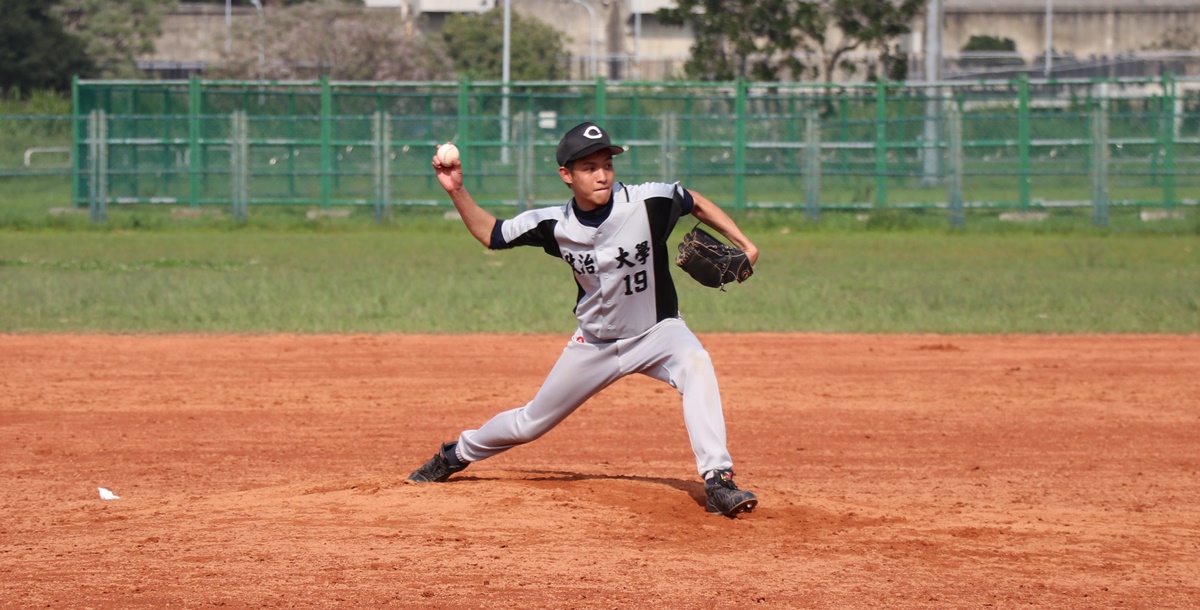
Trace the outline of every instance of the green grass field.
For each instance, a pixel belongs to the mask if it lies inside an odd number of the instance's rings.
[[[0,228],[0,332],[84,331],[89,332],[568,332],[575,327],[571,311],[576,288],[566,268],[534,248],[489,253],[471,239],[459,221],[443,219],[442,210],[400,210],[386,223],[376,224],[365,209],[350,219],[305,221],[302,211],[279,209],[242,226],[214,216],[175,221],[166,209],[118,209],[103,227],[74,216],[54,226]],[[1091,230],[1085,217],[1054,217],[1035,226],[978,219],[966,230],[948,231],[941,214],[895,213],[858,221],[852,214],[825,216],[820,226],[806,222],[801,213],[756,211],[738,215],[763,252],[754,278],[723,293],[700,287],[676,269],[683,313],[697,332],[766,331],[972,333],[1200,333],[1200,225],[1193,217],[1157,225],[1139,222],[1133,214],[1114,214],[1113,230]]]

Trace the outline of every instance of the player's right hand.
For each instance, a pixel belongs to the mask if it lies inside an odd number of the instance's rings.
[[[438,156],[435,153],[431,162],[441,186],[449,193],[463,188],[463,179],[461,162],[456,161],[451,166],[443,165],[439,160]]]

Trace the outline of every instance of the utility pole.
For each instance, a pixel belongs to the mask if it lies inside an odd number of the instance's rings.
[[[1044,74],[1046,78],[1050,78],[1052,71],[1053,12],[1053,0],[1047,0],[1046,6],[1045,29],[1045,51]]]
[[[941,156],[937,143],[939,139],[939,126],[941,115],[941,90],[935,86],[928,86],[926,90],[925,115],[923,138],[925,145],[922,150],[923,184],[929,187],[937,184],[940,176]],[[929,0],[927,5],[924,52],[925,81],[931,85],[942,81],[943,52],[942,48],[943,28],[943,15],[942,0]]]
[[[641,80],[641,64],[640,48],[642,16],[640,0],[633,0],[634,18],[634,51],[633,74],[634,80]]]
[[[596,20],[595,10],[590,3],[585,0],[570,0],[570,1],[583,7],[587,10],[589,17],[590,40],[589,45],[590,51],[589,68],[591,73],[590,78],[594,80],[598,77],[597,58],[597,43]]]
[[[508,144],[510,133],[509,117],[510,113],[509,103],[510,93],[511,59],[511,0],[504,0],[503,16],[502,69],[501,131],[502,140],[504,144],[501,150],[501,164],[509,164],[509,148]]]

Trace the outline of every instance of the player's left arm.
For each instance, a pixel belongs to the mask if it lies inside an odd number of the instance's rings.
[[[752,265],[756,263],[758,256],[758,249],[752,241],[744,235],[733,219],[716,204],[699,193],[689,189],[688,191],[694,201],[691,213],[696,219],[720,233],[735,246],[743,250]]]

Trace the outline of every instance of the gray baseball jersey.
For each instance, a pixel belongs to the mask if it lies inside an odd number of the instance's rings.
[[[682,393],[685,420],[700,475],[733,466],[726,448],[724,421],[716,378],[709,355],[679,316],[677,297],[670,270],[674,259],[667,241],[679,218],[691,212],[693,202],[689,193],[677,184],[653,183],[630,185],[615,183],[610,204],[589,212],[578,209],[572,201],[561,207],[530,210],[508,220],[497,221],[490,238],[493,250],[535,245],[571,266],[579,290],[575,310],[580,325],[534,399],[524,406],[500,413],[476,430],[463,431],[456,450],[464,460],[477,461],[532,440],[549,431],[593,395],[625,375],[639,372],[668,383]]]

